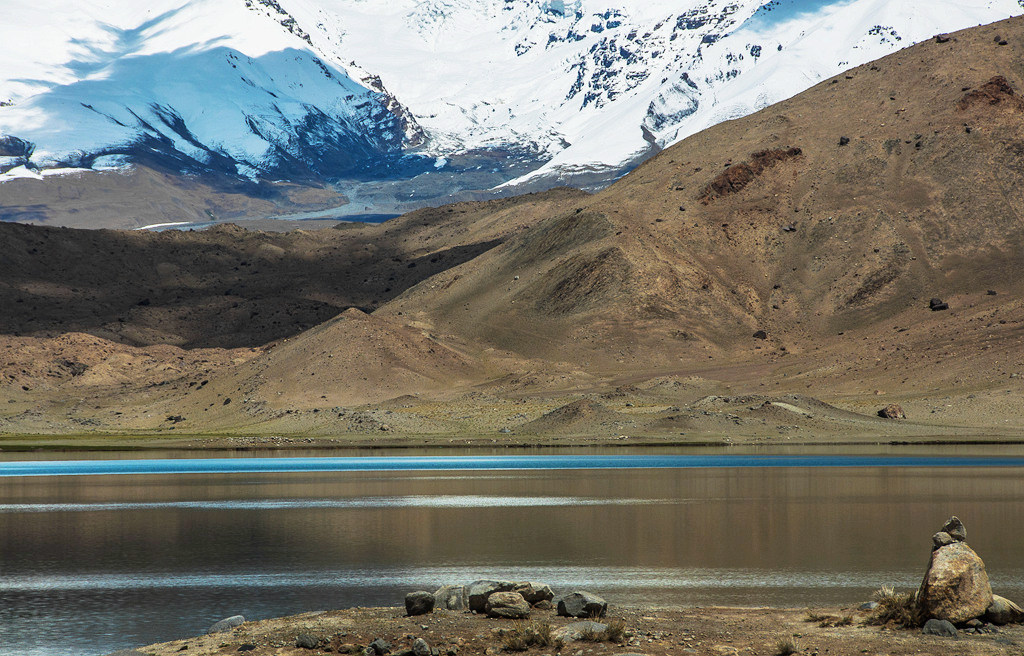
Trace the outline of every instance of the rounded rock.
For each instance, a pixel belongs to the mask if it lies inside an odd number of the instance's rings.
[[[947,637],[958,638],[958,632],[955,626],[950,622],[945,620],[929,619],[922,629],[922,633],[926,635],[933,635],[943,637]]]
[[[409,592],[405,597],[405,605],[408,616],[424,615],[433,611],[435,604],[435,598],[434,594],[424,591]]]
[[[518,619],[527,619],[530,614],[530,606],[520,593],[508,591],[506,592],[496,592],[490,595],[485,606],[485,611],[489,617],[497,618]]]
[[[415,656],[431,656],[432,652],[430,645],[422,638],[417,638],[412,644],[412,651]]]

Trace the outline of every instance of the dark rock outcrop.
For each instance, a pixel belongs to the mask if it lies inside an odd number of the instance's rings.
[[[703,189],[700,199],[704,204],[708,204],[715,199],[739,192],[756,179],[766,170],[778,163],[796,158],[803,154],[799,146],[790,148],[780,148],[760,151],[752,153],[748,161],[729,166]]]

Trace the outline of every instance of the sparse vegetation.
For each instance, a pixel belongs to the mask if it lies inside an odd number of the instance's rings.
[[[805,621],[817,623],[821,628],[848,626],[853,624],[853,618],[849,615],[840,616],[836,615],[824,614],[808,609]]]
[[[798,652],[799,648],[794,638],[790,637],[783,637],[776,642],[775,651],[776,656],[790,656]]]
[[[917,606],[916,593],[904,593],[896,592],[892,586],[884,586],[873,595],[878,605],[867,620],[867,624],[884,625],[891,623],[908,628],[920,627],[922,623],[920,614]]]
[[[531,646],[548,647],[554,647],[557,651],[562,648],[563,642],[553,636],[553,629],[549,623],[530,623],[519,621],[514,623],[513,628],[504,632],[502,636],[502,650],[508,652],[520,652],[527,651]]]
[[[627,637],[627,632],[624,620],[618,619],[614,619],[607,622],[604,629],[598,631],[588,627],[581,631],[580,640],[592,642],[609,642],[617,644],[623,644]]]
[[[627,637],[627,633],[625,621],[620,619],[616,619],[608,622],[604,633],[605,640],[616,644],[620,644],[624,643]]]
[[[808,608],[806,619],[807,622],[819,622],[823,621],[827,619],[831,616],[825,614],[821,614]]]

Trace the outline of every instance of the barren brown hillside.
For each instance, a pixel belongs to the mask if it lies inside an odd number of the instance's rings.
[[[798,351],[851,330],[957,321],[969,305],[992,304],[991,290],[1002,305],[1021,294],[1024,235],[1024,112],[1021,68],[1024,22],[1012,20],[927,42],[829,80],[796,97],[744,119],[721,124],[662,152],[612,187],[510,242],[406,292],[380,312],[410,315],[493,344],[547,357],[568,348],[595,352],[593,357],[633,365],[668,358],[735,354],[737,350]],[[932,296],[948,301],[954,312],[936,316],[928,310]],[[759,329],[768,333],[766,342],[751,338]]]
[[[66,431],[73,421],[110,430],[300,432],[311,434],[463,435],[621,438],[774,440],[855,434],[867,440],[978,434],[1003,438],[1019,434],[1024,408],[1024,219],[1024,19],[1012,19],[926,42],[825,81],[807,92],[748,117],[717,126],[669,148],[605,191],[592,196],[563,190],[511,199],[422,210],[379,225],[276,236],[223,228],[205,233],[124,234],[2,226],[4,270],[16,272],[0,286],[2,332],[30,335],[5,352],[1,430]],[[56,336],[71,329],[137,346],[136,358],[160,358],[157,345],[244,347],[204,370],[178,350],[179,375],[124,376],[117,385],[71,388],[78,375],[66,367],[44,375],[37,358],[50,356]],[[903,404],[910,420],[902,423],[874,416],[892,400]]]
[[[0,270],[0,306],[11,309],[0,314],[0,334],[49,337],[77,330],[132,345],[171,344],[192,348],[256,346],[301,332],[353,306],[370,311],[416,282],[482,253],[537,216],[558,209],[567,199],[584,196],[573,190],[555,190],[548,193],[481,203],[465,203],[436,210],[419,210],[383,225],[343,224],[336,230],[269,233],[247,231],[229,224],[198,232],[145,232],[52,228],[0,223]]]

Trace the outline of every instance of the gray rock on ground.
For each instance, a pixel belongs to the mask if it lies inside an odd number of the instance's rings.
[[[957,638],[959,634],[955,626],[950,621],[935,619],[928,620],[922,629],[922,633],[926,635],[932,635],[936,636]]]
[[[520,593],[529,604],[533,605],[545,601],[551,601],[555,596],[548,585],[535,582],[515,582],[512,591]]]
[[[557,612],[559,616],[584,618],[595,617],[603,617],[607,610],[607,602],[602,598],[592,593],[585,591],[576,591],[566,595],[559,600],[557,606]]]
[[[308,633],[301,633],[296,636],[295,645],[297,648],[316,649],[320,647],[323,641],[318,637]]]
[[[379,656],[383,656],[391,652],[391,644],[383,638],[376,638],[368,645],[363,653]]]
[[[917,595],[918,607],[923,617],[949,621],[955,624],[981,617],[993,603],[993,596],[988,576],[983,561],[964,541],[955,542],[934,548],[928,568],[923,579]],[[966,536],[966,531],[960,521],[953,516],[939,533],[945,533],[955,540],[957,536]]]
[[[1018,605],[1012,601],[997,595],[993,595],[993,602],[986,611],[984,619],[993,624],[1001,626],[1007,624],[1024,622],[1024,610]]]
[[[417,591],[409,593],[405,596],[405,606],[407,615],[412,616],[423,615],[432,612],[435,606],[435,595],[426,591]]]
[[[466,608],[465,587],[463,586],[445,585],[434,592],[435,604],[436,608],[451,610],[462,610]]]
[[[574,622],[563,626],[552,632],[552,636],[565,642],[569,642],[579,640],[585,632],[600,633],[607,629],[608,625],[590,620],[586,620],[579,622]]]
[[[246,619],[241,615],[236,615],[218,621],[211,625],[207,631],[207,634],[212,634],[220,632],[228,631],[244,623]]]
[[[497,618],[518,619],[525,619],[529,618],[531,607],[519,592],[506,591],[504,592],[495,592],[489,596],[485,606],[485,611],[489,617]]]
[[[422,638],[417,638],[412,644],[412,651],[415,656],[431,656],[432,650],[428,642]]]
[[[515,584],[510,581],[477,580],[467,586],[466,591],[467,604],[470,610],[477,613],[485,613],[487,601],[490,596],[497,592],[507,592],[512,590]]]

